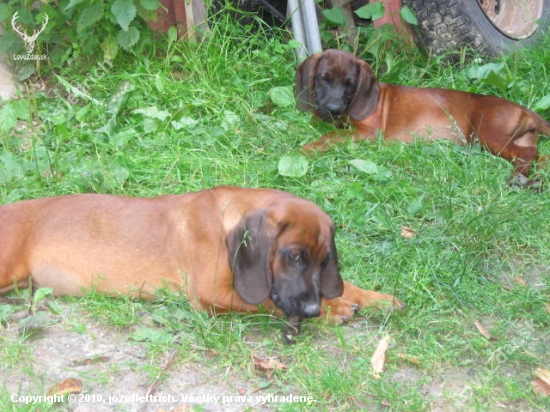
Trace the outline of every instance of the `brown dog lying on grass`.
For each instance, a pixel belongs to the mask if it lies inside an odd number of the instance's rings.
[[[328,317],[331,322],[341,323],[350,319],[356,311],[366,306],[394,306],[402,309],[403,304],[391,295],[361,289],[343,281],[339,273],[333,223],[329,216],[311,202],[278,190],[219,187],[194,193],[147,198],[135,198],[111,195],[81,194],[23,201],[0,206],[0,293],[26,285],[31,277],[34,287],[52,287],[55,295],[81,295],[87,288],[111,295],[121,294],[150,299],[158,288],[165,286],[185,292],[194,308],[206,310],[211,314],[227,312],[258,312],[258,305],[288,316],[290,325],[285,332],[285,339],[289,342],[299,333],[301,319],[315,317]]]
[[[545,163],[548,157],[538,154],[537,145],[540,133],[550,136],[550,123],[531,110],[501,98],[443,89],[406,87],[379,82],[371,68],[366,62],[347,52],[336,50],[329,50],[309,56],[298,68],[295,79],[298,107],[303,110],[311,110],[323,120],[344,124],[348,117],[357,130],[349,138],[360,140],[371,140],[377,138],[380,132],[386,138],[410,143],[417,137],[427,137],[434,140],[447,139],[462,145],[478,141],[482,147],[512,163],[515,169],[508,183],[513,186],[528,186],[538,182],[528,178],[534,162]],[[346,140],[342,135],[329,134],[304,147],[306,151],[325,150],[333,142]]]

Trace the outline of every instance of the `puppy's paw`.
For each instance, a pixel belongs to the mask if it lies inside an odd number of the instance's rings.
[[[347,322],[352,319],[355,315],[361,308],[359,304],[348,300],[343,298],[336,298],[328,301],[324,311],[321,315],[321,317],[327,320],[330,324],[335,325],[339,325]]]
[[[333,299],[323,301],[323,310],[321,317],[327,318],[330,323],[337,324],[341,324],[348,321],[360,310],[366,307],[370,307],[379,310],[383,310],[392,311],[405,309],[406,305],[394,296],[373,291],[361,289],[357,287],[346,284],[345,289],[344,296]]]
[[[366,307],[389,311],[405,309],[406,305],[394,296],[374,291],[354,288],[346,297],[360,305],[361,309]]]
[[[517,174],[519,175],[512,176],[508,182],[508,186],[511,188],[518,189],[528,188],[533,191],[537,193],[542,192],[543,188],[543,179],[539,176],[526,177],[526,176],[522,174]]]
[[[522,188],[526,187],[530,185],[530,180],[525,175],[521,174],[518,174],[514,176],[508,181],[508,186],[512,188]]]

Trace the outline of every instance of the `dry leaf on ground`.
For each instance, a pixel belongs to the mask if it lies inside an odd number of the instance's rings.
[[[535,371],[535,376],[540,379],[544,381],[546,384],[550,385],[550,371],[547,370],[542,368],[537,368]]]
[[[490,334],[483,326],[479,321],[476,321],[474,324],[479,332],[480,332],[480,334],[488,340],[492,340],[493,338]]]
[[[389,346],[389,342],[391,336],[387,335],[382,339],[381,339],[372,357],[371,362],[373,369],[373,376],[376,378],[380,378],[379,373],[383,370],[385,362],[385,354]]]
[[[420,365],[421,363],[421,362],[418,358],[407,355],[402,353],[398,353],[398,357],[407,361],[411,363]]]
[[[261,356],[253,353],[252,356],[254,366],[259,369],[266,372],[269,378],[271,375],[271,371],[275,370],[279,370],[288,369],[288,368],[284,363],[280,362],[277,358],[273,357],[265,356]]]
[[[526,280],[522,277],[516,277],[514,278],[513,279],[514,283],[515,283],[522,286],[527,286],[527,284]]]
[[[55,384],[51,387],[47,393],[47,396],[60,395],[70,394],[74,393],[78,393],[82,391],[82,380],[75,378],[69,378],[59,383]]]
[[[412,229],[412,228],[407,226],[403,226],[401,230],[401,235],[402,237],[407,239],[414,238],[416,235],[416,230]]]
[[[538,367],[535,371],[535,379],[531,383],[533,387],[533,393],[543,396],[550,396],[550,371]]]

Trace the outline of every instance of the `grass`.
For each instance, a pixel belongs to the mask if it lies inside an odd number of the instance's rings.
[[[37,309],[50,315],[39,331],[61,330],[78,335],[100,336],[100,329],[114,334],[121,343],[142,352],[141,362],[123,362],[99,372],[82,375],[89,391],[118,383],[114,377],[137,371],[146,387],[156,382],[161,388],[195,370],[226,382],[212,383],[211,392],[233,380],[259,394],[312,394],[318,410],[450,411],[455,410],[549,410],[549,399],[533,394],[530,385],[536,367],[550,369],[548,358],[550,316],[545,306],[549,301],[550,246],[548,185],[541,193],[507,188],[511,165],[474,147],[458,147],[445,142],[404,144],[382,142],[344,144],[309,158],[306,175],[290,178],[279,173],[280,158],[300,155],[300,147],[332,129],[330,125],[310,122],[310,115],[273,102],[269,92],[277,86],[291,90],[296,63],[285,33],[249,32],[223,20],[212,26],[212,32],[201,44],[159,44],[155,54],[117,62],[100,78],[92,61],[87,69],[67,69],[50,78],[52,92],[29,91],[19,102],[5,105],[22,121],[0,133],[0,203],[78,192],[96,192],[146,196],[193,191],[221,184],[284,189],[317,203],[336,220],[338,245],[343,278],[362,287],[395,294],[409,306],[403,314],[364,313],[342,328],[309,321],[296,345],[286,347],[279,338],[284,321],[267,315],[209,317],[194,311],[176,295],[166,294],[153,303],[91,295],[78,299],[47,299]],[[365,54],[382,80],[411,85],[444,87],[499,95],[533,108],[550,92],[547,68],[550,61],[550,37],[544,45],[490,61],[479,58],[463,65],[443,65],[438,59],[403,53],[396,45],[376,56]],[[42,334],[19,335],[17,314],[29,309],[29,300],[13,295],[0,301],[0,410],[65,410],[69,405],[23,405],[10,402],[12,392],[41,395],[55,382],[36,367],[39,357],[34,350]],[[391,335],[391,346],[381,380],[370,376],[370,359],[381,336]],[[277,357],[288,369],[260,371],[251,362],[252,355]],[[278,410],[309,410],[312,405],[279,403]],[[494,75],[486,78],[474,68],[494,64]],[[478,320],[494,339],[485,339],[474,326]],[[404,238],[400,233],[404,226],[416,231],[413,238]],[[550,141],[543,139],[540,152],[550,153]],[[550,111],[538,110],[549,119]]]

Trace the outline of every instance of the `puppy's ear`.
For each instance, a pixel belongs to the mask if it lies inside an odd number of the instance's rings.
[[[332,237],[331,242],[330,259],[328,263],[321,273],[321,295],[327,299],[332,299],[340,296],[343,294],[344,284],[339,271],[337,253],[334,237]]]
[[[232,269],[234,286],[237,293],[242,300],[250,304],[258,304],[264,301],[269,295],[272,283],[272,277],[270,267],[270,259],[271,247],[276,237],[275,230],[270,222],[266,211],[258,209],[246,214],[237,225],[228,235],[226,239],[226,245],[229,252],[229,264]]]
[[[315,103],[314,82],[314,78],[317,66],[322,56],[322,53],[317,53],[312,55],[302,62],[298,68],[295,77],[295,90],[297,102],[297,109],[304,111],[308,111],[314,108]]]
[[[376,110],[379,94],[379,85],[376,76],[370,66],[365,62],[363,60],[357,59],[357,70],[359,71],[357,88],[349,107],[348,113],[353,120],[360,120],[366,118]]]

